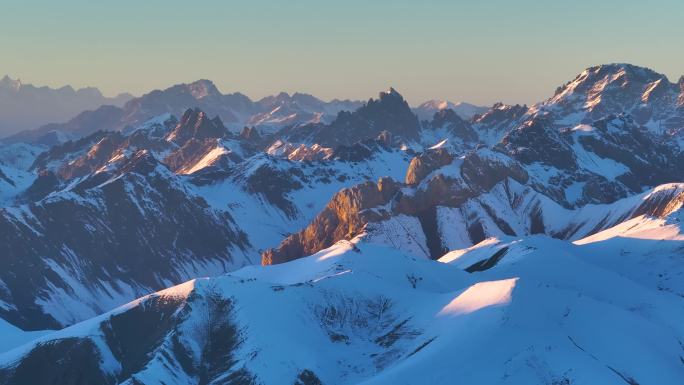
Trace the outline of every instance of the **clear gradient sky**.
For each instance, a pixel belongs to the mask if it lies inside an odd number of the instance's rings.
[[[89,0],[38,1],[32,0],[0,0],[0,72],[39,85],[97,86],[108,96],[126,90],[138,95],[153,89],[203,78],[212,79],[223,92],[241,91],[254,99],[281,91],[311,93],[324,99],[337,98],[367,99],[392,84],[413,104],[432,98],[488,104],[498,101],[510,103],[531,103],[550,96],[556,87],[589,66],[609,62],[625,62],[650,67],[676,81],[684,72],[684,0],[589,0],[558,1],[508,0],[446,1],[362,0],[326,1],[304,0],[279,1],[273,0],[230,1],[128,0],[109,1]]]

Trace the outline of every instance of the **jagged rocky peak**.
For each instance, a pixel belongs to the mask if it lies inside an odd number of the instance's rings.
[[[385,98],[390,98],[397,101],[404,101],[404,99],[402,95],[392,87],[390,87],[389,90],[379,92],[379,98],[381,101],[387,99]]]
[[[262,138],[258,131],[255,127],[251,126],[245,126],[240,133],[239,137],[245,140],[253,142],[257,142],[261,140]]]
[[[383,107],[386,111],[393,111],[399,113],[405,114],[409,112],[415,117],[410,108],[407,102],[401,94],[392,87],[389,90],[380,92],[378,98],[379,99],[370,99],[367,104],[368,106],[375,105],[379,105]],[[417,116],[416,119],[417,122]]]
[[[367,104],[351,114],[363,119],[372,127],[374,136],[384,131],[407,138],[412,138],[417,136],[419,128],[418,118],[413,113],[402,95],[393,88],[386,91],[381,92],[378,99],[370,99]]]
[[[205,112],[197,108],[186,110],[178,124],[166,139],[178,143],[183,143],[190,139],[196,139],[200,140],[210,138],[220,138],[227,134],[227,130],[218,116],[212,119],[209,118]]]
[[[352,112],[345,110],[341,110],[330,124],[320,123],[314,123],[301,126],[293,126],[287,127],[280,132],[281,138],[293,143],[299,143],[318,144],[324,147],[336,149],[341,146],[349,146],[367,140],[376,138],[384,131],[391,133],[391,137],[397,144],[406,141],[417,141],[419,137],[420,127],[418,119],[402,96],[394,88],[387,91],[381,92],[378,99],[370,99],[363,105]]]

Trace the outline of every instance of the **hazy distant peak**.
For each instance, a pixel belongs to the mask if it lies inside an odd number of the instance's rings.
[[[221,95],[220,92],[212,81],[205,79],[201,79],[187,85],[193,97],[198,100],[211,95]]]
[[[11,78],[7,75],[6,75],[1,79],[0,80],[0,88],[12,89],[16,91],[20,89],[22,85],[21,80],[17,79],[16,80]]]
[[[414,108],[414,111],[421,120],[428,120],[432,119],[433,115],[438,112],[444,110],[451,109],[463,119],[471,119],[474,115],[486,112],[489,108],[482,106],[478,106],[470,103],[462,102],[455,103],[445,100],[432,99],[425,102]]]

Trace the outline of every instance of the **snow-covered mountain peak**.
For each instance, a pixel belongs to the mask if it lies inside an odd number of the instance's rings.
[[[554,96],[530,108],[529,115],[554,114],[559,125],[566,125],[584,123],[602,118],[610,114],[630,114],[641,124],[658,133],[671,131],[681,124],[682,112],[677,110],[677,100],[681,92],[679,85],[670,82],[666,76],[647,68],[626,64],[609,64],[589,68],[578,75],[571,81],[558,88]]]

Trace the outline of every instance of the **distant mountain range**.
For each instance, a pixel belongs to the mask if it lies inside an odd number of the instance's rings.
[[[83,111],[95,109],[103,105],[121,106],[134,96],[128,94],[121,94],[112,98],[105,97],[97,88],[84,88],[76,90],[69,86],[54,89],[47,87],[38,87],[4,76],[0,81],[0,138],[22,131],[36,128],[49,123],[60,123],[68,121]]]
[[[222,95],[209,80],[180,85],[132,99],[122,107],[99,107],[68,122],[22,133],[0,147],[0,332],[9,337],[0,341],[0,384],[82,383],[109,384],[347,384],[488,383],[499,384],[681,384],[684,377],[684,301],[684,77],[675,83],[651,69],[620,63],[589,67],[534,106],[496,104],[486,109],[431,101],[413,109],[393,87],[366,101],[322,101],[304,94],[281,94],[254,102],[240,94]]]
[[[310,123],[330,123],[340,111],[352,111],[363,105],[361,101],[337,100],[326,102],[308,94],[298,93],[291,95],[284,92],[255,101],[240,93],[222,94],[210,80],[200,80],[189,84],[179,84],[163,90],[156,90],[137,98],[121,96],[111,100],[98,101],[98,97],[91,97],[93,108],[83,108],[68,115],[69,121],[64,118],[55,119],[48,124],[34,125],[28,130],[23,126],[22,131],[2,140],[7,143],[26,142],[51,145],[71,139],[77,139],[103,129],[119,131],[141,124],[147,120],[166,113],[179,116],[188,108],[199,108],[210,115],[219,117],[228,128],[238,133],[243,127],[255,127],[262,133],[271,133],[283,127],[300,125]],[[430,119],[435,112],[447,108],[451,108],[465,119],[471,118],[474,114],[486,111],[487,107],[480,107],[464,103],[455,104],[448,102],[430,101],[414,109],[419,118]],[[25,104],[15,110],[15,115],[25,114],[27,119],[34,115],[33,111],[44,107],[27,103],[18,92],[14,101],[15,105]],[[99,95],[97,89],[83,89],[76,93]],[[5,88],[9,90],[16,81],[7,80]],[[42,92],[47,93],[61,91],[41,88]],[[9,127],[12,122],[1,123]],[[69,102],[65,96],[63,103]],[[26,88],[31,86],[16,86]],[[8,97],[14,95],[8,92]]]

